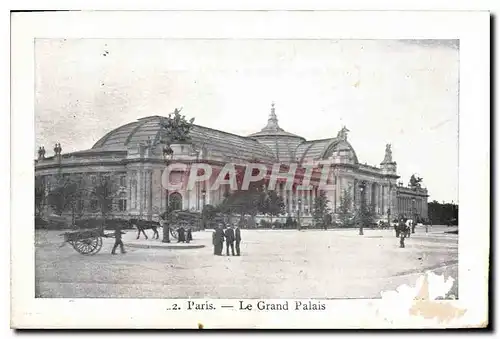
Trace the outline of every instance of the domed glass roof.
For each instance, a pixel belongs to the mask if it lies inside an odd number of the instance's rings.
[[[289,132],[285,131],[279,126],[277,117],[275,111],[274,103],[272,103],[271,112],[268,121],[267,125],[259,132],[254,133],[250,135],[250,137],[273,136],[285,136],[297,138],[304,140],[306,140],[299,136]]]
[[[203,149],[205,155],[230,160],[252,161],[257,160],[268,163],[281,162],[299,162],[324,158],[327,154],[327,150],[341,141],[339,138],[335,138],[307,141],[302,137],[285,131],[279,127],[273,103],[268,123],[261,131],[248,136],[241,136],[197,125],[193,125],[190,135],[193,144],[196,149]],[[127,149],[136,147],[140,144],[145,144],[149,141],[155,144],[161,141],[161,116],[149,116],[124,125],[112,130],[95,143],[91,150],[84,152],[117,151],[127,151]]]
[[[274,103],[272,103],[271,112],[266,126],[261,131],[254,133],[249,136],[257,140],[262,144],[268,146],[274,153],[278,161],[285,162],[293,162],[297,161],[295,151],[299,145],[306,140],[302,137],[284,130],[279,126],[277,117],[275,111]]]
[[[201,126],[197,125],[193,125],[190,135],[193,145],[199,149],[204,148],[210,155],[234,159],[249,160],[258,159],[262,161],[272,162],[276,159],[271,149],[255,140],[251,138],[237,135]],[[119,127],[111,131],[95,143],[92,150],[126,150],[130,147],[134,147],[139,144],[144,144],[149,140],[154,143],[159,142],[161,133],[160,134],[161,127],[160,122],[163,117],[159,116],[150,116],[139,120]]]

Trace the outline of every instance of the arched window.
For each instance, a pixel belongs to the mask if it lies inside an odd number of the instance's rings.
[[[172,208],[174,210],[182,210],[182,196],[180,193],[176,192],[173,193],[169,195],[169,204]]]

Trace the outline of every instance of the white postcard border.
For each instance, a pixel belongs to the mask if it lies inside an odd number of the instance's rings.
[[[12,27],[11,162],[11,271],[12,305],[11,324],[16,328],[196,328],[200,323],[206,328],[380,328],[477,326],[487,322],[489,253],[489,107],[490,103],[489,68],[489,12],[350,12],[314,11],[310,12],[262,11],[187,12],[173,11],[169,12],[99,12],[17,13],[12,15]],[[185,304],[187,300],[93,299],[34,299],[34,248],[33,207],[26,201],[33,201],[34,161],[34,53],[33,42],[35,38],[183,38],[364,39],[402,39],[425,38],[460,39],[460,131],[459,135],[460,183],[460,219],[459,250],[459,300],[446,302],[468,310],[465,315],[449,324],[439,324],[434,321],[409,316],[394,323],[380,312],[384,307],[384,300],[326,300],[326,311],[252,312],[228,310],[181,312],[165,311],[172,303]],[[218,305],[237,302],[219,299],[212,301]]]

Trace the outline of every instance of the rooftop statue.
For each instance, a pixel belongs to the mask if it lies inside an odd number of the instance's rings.
[[[393,162],[392,157],[392,155],[391,144],[386,144],[385,155],[383,162],[384,163],[389,163]]]
[[[417,177],[413,174],[410,178],[409,186],[412,188],[421,188],[421,186],[422,178],[418,177]]]
[[[349,132],[349,130],[344,126],[338,133],[337,138],[338,138],[345,141],[346,139],[347,141],[347,132]]]
[[[192,128],[195,119],[191,118],[188,122],[185,117],[180,115],[180,110],[176,108],[174,111],[173,116],[171,112],[167,118],[162,118],[160,123],[162,128],[162,142],[167,144],[179,142],[189,142],[190,138],[189,134]]]
[[[62,147],[61,147],[60,143],[56,143],[54,149],[55,156],[56,155],[60,155],[62,151]]]
[[[39,159],[43,159],[45,158],[45,154],[46,152],[44,146],[41,147],[40,146],[38,151]]]

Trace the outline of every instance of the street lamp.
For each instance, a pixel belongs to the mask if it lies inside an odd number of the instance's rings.
[[[414,217],[412,223],[412,233],[415,233],[415,228],[417,217],[416,206],[415,208],[416,199],[414,198],[412,198],[412,205],[413,215]]]
[[[388,178],[389,187],[388,198],[388,206],[387,213],[388,223],[388,227],[390,227],[391,223],[391,217],[390,219],[391,214],[392,200],[391,192],[392,194],[392,184]]]
[[[169,198],[168,183],[170,182],[170,178],[168,176],[167,180],[166,195],[166,208],[165,215],[164,213],[165,218],[163,221],[163,237],[162,242],[166,243],[170,243],[169,235],[170,231],[169,223],[170,221],[168,220],[170,211],[168,210],[170,209],[169,202]],[[169,162],[172,158],[174,152],[171,147],[167,145],[163,149],[163,155],[165,162],[166,166],[168,167]]]
[[[299,231],[301,230],[300,213],[302,200],[301,199],[301,198],[298,198],[297,202],[298,202],[297,219],[297,224],[298,222],[297,226]]]
[[[205,207],[206,201],[206,191],[203,187],[201,194],[202,194],[202,211],[204,207]]]
[[[206,228],[206,224],[205,215],[206,214],[205,207],[206,191],[204,187],[201,192],[202,196],[202,207],[201,212],[203,217],[202,224],[203,222],[203,226],[204,230]]]
[[[399,219],[401,219],[402,218],[401,209],[399,198],[400,192],[398,191],[396,191],[396,200],[397,214],[398,212],[397,218],[399,223]]]
[[[366,184],[365,182],[361,182],[359,185],[360,191],[360,204],[361,202],[360,211],[360,222],[359,235],[364,235],[363,230],[363,225],[365,217],[364,215],[365,213],[365,190]]]

